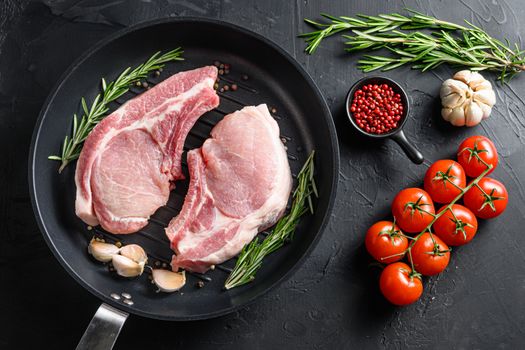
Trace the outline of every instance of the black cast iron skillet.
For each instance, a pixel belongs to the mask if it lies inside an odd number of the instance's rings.
[[[122,31],[95,46],[68,69],[45,103],[33,134],[29,163],[29,178],[34,211],[41,230],[51,250],[68,273],[84,287],[104,302],[87,330],[79,348],[97,348],[89,336],[93,330],[105,329],[105,333],[113,333],[113,337],[99,337],[98,344],[111,347],[128,313],[163,320],[183,321],[211,318],[226,314],[248,304],[290,276],[316,244],[327,223],[335,198],[339,166],[339,158],[336,134],[329,110],[320,92],[310,77],[292,57],[272,42],[257,34],[237,26],[217,21],[191,18],[159,20],[142,24]],[[157,293],[145,274],[136,279],[124,279],[108,271],[108,267],[93,260],[87,253],[87,244],[94,234],[111,241],[119,240],[125,243],[139,243],[148,252],[150,265],[169,262],[172,253],[163,231],[169,220],[176,215],[182,205],[188,181],[178,182],[168,204],[157,211],[146,228],[133,235],[113,236],[97,228],[90,230],[74,214],[75,189],[74,178],[75,164],[71,164],[59,175],[57,163],[46,158],[59,151],[63,137],[70,132],[72,125],[72,113],[80,111],[79,100],[82,95],[91,100],[97,94],[101,76],[112,81],[125,67],[138,65],[158,50],[168,50],[179,46],[183,46],[185,61],[168,64],[160,77],[151,77],[148,83],[152,85],[176,72],[211,64],[216,60],[230,64],[230,73],[221,79],[222,83],[238,82],[238,90],[220,93],[221,103],[217,109],[202,116],[190,133],[186,141],[186,149],[198,148],[208,136],[210,130],[224,115],[248,105],[266,103],[272,108],[286,146],[293,175],[297,173],[312,149],[316,151],[316,179],[319,192],[315,213],[302,219],[292,242],[266,259],[254,282],[245,286],[226,291],[222,287],[235,259],[219,266],[205,275],[190,274],[186,285],[179,293],[171,294]],[[113,105],[112,110],[142,91],[134,86],[133,90]],[[199,280],[206,282],[203,288],[194,287]]]

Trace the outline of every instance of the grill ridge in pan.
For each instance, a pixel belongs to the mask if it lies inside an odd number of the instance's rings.
[[[240,27],[218,21],[193,18],[178,18],[153,21],[123,30],[100,43],[74,63],[63,76],[45,103],[34,131],[29,160],[29,181],[35,215],[48,245],[67,272],[87,289],[105,302],[125,311],[146,317],[169,320],[189,320],[209,318],[225,314],[245,305],[266,292],[290,275],[316,244],[327,223],[335,197],[339,168],[339,158],[336,134],[330,113],[322,96],[309,76],[290,55],[265,38]],[[286,141],[292,173],[296,174],[312,149],[316,149],[316,179],[320,195],[314,215],[304,217],[297,230],[294,241],[267,258],[255,281],[248,285],[228,291],[222,289],[223,283],[235,261],[228,261],[205,275],[192,274],[180,293],[170,294],[157,293],[145,274],[137,279],[125,279],[108,272],[106,266],[94,261],[87,253],[88,240],[96,233],[110,240],[119,240],[125,243],[140,243],[148,252],[151,266],[157,261],[168,263],[172,253],[163,231],[166,224],[181,209],[189,180],[178,181],[167,206],[159,209],[141,233],[123,236],[110,235],[97,228],[90,230],[74,214],[75,187],[74,182],[75,164],[71,164],[59,176],[56,162],[48,161],[47,156],[58,152],[64,136],[71,131],[72,114],[79,109],[78,101],[82,95],[91,101],[96,94],[101,76],[111,81],[126,67],[138,65],[156,51],[165,51],[179,46],[183,46],[185,61],[168,64],[159,79],[151,78],[148,83],[153,84],[177,72],[211,64],[217,60],[231,65],[230,74],[220,79],[229,84],[236,81],[239,90],[220,93],[221,103],[217,109],[202,116],[191,131],[185,143],[185,150],[200,146],[213,126],[227,114],[248,105],[266,103],[277,110],[274,116],[280,126],[282,139]],[[131,293],[134,303],[130,306],[111,298],[110,293]],[[114,104],[113,109],[135,95],[130,93]],[[193,285],[201,279],[206,283],[202,289]],[[240,78],[244,73],[250,77],[246,82]],[[141,91],[134,88],[135,94]]]

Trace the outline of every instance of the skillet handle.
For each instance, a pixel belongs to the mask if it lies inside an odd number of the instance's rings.
[[[423,163],[424,159],[423,155],[417,150],[413,144],[408,141],[402,129],[398,131],[395,135],[390,136],[403,150],[413,163],[418,164]]]
[[[129,314],[103,303],[100,306],[95,314],[75,350],[110,350],[112,349],[123,326]]]

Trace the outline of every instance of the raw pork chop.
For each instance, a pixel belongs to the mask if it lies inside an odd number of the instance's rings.
[[[256,107],[250,106],[227,116],[212,129],[210,138],[206,140],[201,148],[188,152],[188,163],[190,175],[189,189],[182,209],[178,216],[171,221],[166,231],[172,248],[176,253],[173,257],[171,266],[175,270],[181,268],[202,273],[209,269],[211,265],[218,264],[227,260],[239,253],[243,246],[252,240],[259,231],[271,226],[280,218],[286,207],[292,184],[292,179],[286,153],[279,135],[279,127],[268,111],[267,106],[263,104]]]
[[[181,167],[181,156],[184,142],[188,132],[200,116],[218,105],[219,98],[213,88],[217,75],[217,68],[210,66],[176,74],[156,86],[124,104],[95,127],[86,140],[78,161],[75,180],[77,188],[76,205],[76,213],[86,223],[93,226],[99,224],[106,230],[113,233],[131,233],[137,231],[146,225],[151,214],[167,202],[172,182],[183,178]]]

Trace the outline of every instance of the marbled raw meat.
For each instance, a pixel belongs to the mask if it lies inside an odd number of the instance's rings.
[[[218,106],[219,98],[213,88],[217,75],[217,70],[213,65],[193,70],[177,73],[154,87],[126,103],[108,116],[95,127],[86,140],[77,164],[75,180],[77,188],[76,203],[76,214],[86,223],[93,226],[100,224],[107,231],[119,234],[136,232],[146,225],[150,216],[161,206],[166,204],[174,181],[184,178],[181,168],[181,157],[186,136],[198,118],[206,112]]]
[[[213,265],[224,262],[239,253],[243,246],[251,241],[258,232],[273,225],[284,213],[291,190],[292,180],[286,152],[280,138],[279,127],[268,111],[267,106],[263,104],[256,107],[252,106],[244,108],[227,116],[212,129],[211,138],[206,140],[201,148],[188,152],[188,163],[190,175],[189,189],[181,212],[170,223],[166,230],[172,248],[176,253],[172,259],[172,267],[175,271],[180,268],[203,273]]]

